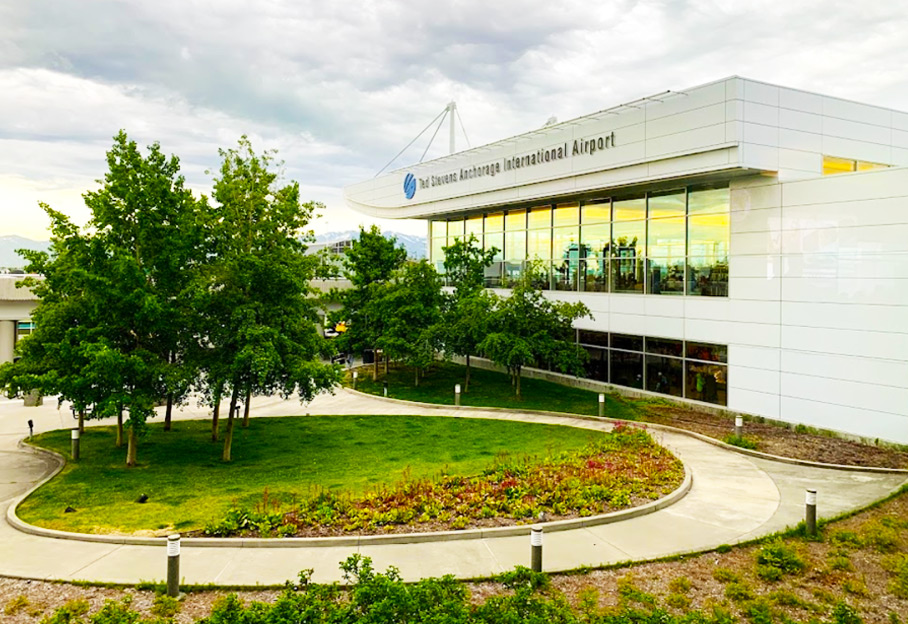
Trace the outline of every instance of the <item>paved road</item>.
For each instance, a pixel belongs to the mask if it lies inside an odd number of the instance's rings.
[[[655,437],[684,461],[694,478],[690,493],[674,505],[648,515],[607,525],[545,534],[544,569],[552,571],[632,560],[640,560],[705,549],[767,534],[791,526],[803,517],[805,487],[818,489],[820,515],[827,517],[865,505],[884,496],[906,481],[906,474],[879,474],[808,467],[757,459],[732,452],[679,433],[655,431]],[[166,573],[165,547],[98,543],[42,537],[22,533],[6,523],[6,510],[14,501],[53,469],[53,462],[16,446],[27,433],[27,419],[35,420],[36,432],[74,426],[69,410],[57,410],[55,400],[40,408],[25,408],[20,401],[0,400],[0,575],[44,579],[126,583],[163,579]],[[315,581],[326,582],[342,579],[338,563],[354,552],[371,557],[379,570],[394,564],[406,579],[452,574],[462,578],[491,575],[529,562],[529,538],[522,536],[406,544],[278,548],[226,547],[182,547],[181,574],[185,583],[231,585],[281,584],[305,568],[313,568]],[[301,414],[391,414],[489,418],[563,424],[594,429],[608,429],[608,423],[562,417],[472,409],[436,409],[384,401],[341,390],[334,395],[320,397],[309,405],[273,398],[258,399],[252,406],[256,417]],[[198,409],[185,409],[178,418],[200,418],[206,415]]]

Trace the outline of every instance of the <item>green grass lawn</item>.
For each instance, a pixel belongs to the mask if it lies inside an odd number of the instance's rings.
[[[461,406],[496,407],[560,412],[596,416],[598,412],[598,392],[591,391],[537,379],[522,378],[521,385],[522,398],[518,399],[507,375],[503,373],[472,368],[469,393],[462,394]],[[465,366],[440,361],[434,365],[415,388],[412,370],[400,367],[392,368],[386,378],[381,368],[378,382],[372,382],[371,367],[360,368],[356,389],[371,394],[382,395],[382,381],[389,381],[389,397],[420,402],[454,405],[454,384],[459,383],[463,386]],[[606,393],[605,415],[612,418],[627,420],[638,420],[643,413],[641,407],[614,394]],[[345,383],[349,385],[352,381],[348,373]]]
[[[209,421],[177,421],[169,434],[155,423],[139,446],[139,467],[125,468],[125,448],[116,449],[114,428],[89,426],[82,438],[81,461],[67,464],[63,472],[28,498],[18,509],[19,516],[28,523],[61,530],[99,533],[197,529],[223,516],[233,503],[247,507],[262,501],[266,488],[270,499],[289,501],[322,488],[359,493],[375,485],[395,483],[407,470],[415,476],[431,477],[442,473],[472,476],[491,464],[498,453],[538,456],[582,447],[597,433],[568,427],[497,421],[430,417],[379,416],[317,416],[252,419],[248,429],[237,428],[233,445],[233,463],[225,464],[220,460],[222,443],[211,443]],[[69,457],[69,429],[37,435],[33,442]],[[150,498],[144,505],[134,502],[143,492]],[[67,505],[76,509],[76,513],[63,513]]]

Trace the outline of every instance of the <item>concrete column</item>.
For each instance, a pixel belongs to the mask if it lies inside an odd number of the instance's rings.
[[[0,363],[11,362],[14,356],[14,347],[16,339],[16,321],[2,320],[0,323]]]

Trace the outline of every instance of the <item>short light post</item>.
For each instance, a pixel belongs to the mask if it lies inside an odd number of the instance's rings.
[[[180,545],[180,534],[172,534],[167,537],[167,596],[175,598],[179,596],[179,585]]]
[[[353,390],[356,390],[356,384],[358,376],[358,371],[353,371],[352,375],[353,385]]]
[[[739,439],[742,435],[743,427],[743,417],[738,414],[735,418],[734,436]]]
[[[454,395],[454,402],[455,406],[461,406],[461,384],[455,384]]]
[[[388,383],[389,382],[385,381],[383,383],[383,396],[386,397],[388,396]]]
[[[809,536],[816,536],[817,532],[817,491],[814,489],[807,489],[806,492],[805,521],[806,527],[806,531]]]
[[[33,436],[34,425],[33,420],[30,419],[26,422],[28,423],[29,433],[29,439],[30,441]]]
[[[605,396],[602,392],[598,396],[598,417],[604,417],[605,413]]]
[[[78,427],[71,429],[71,456],[73,461],[78,461],[80,457],[80,432]]]
[[[542,557],[543,535],[543,528],[539,525],[534,525],[531,529],[530,537],[531,547],[531,569],[535,572],[542,572]]]

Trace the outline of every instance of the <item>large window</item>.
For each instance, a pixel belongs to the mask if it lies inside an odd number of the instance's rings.
[[[432,223],[430,249],[433,264],[440,269],[444,260],[443,247],[462,237],[473,235],[486,249],[497,248],[493,266],[487,272],[486,286],[504,286],[521,275],[531,261],[543,272],[542,288],[558,290],[634,294],[728,296],[729,212],[729,190],[727,186],[694,186],[650,193],[512,208],[501,211]]]
[[[667,395],[691,399],[721,405],[727,405],[727,346],[665,338],[579,330],[578,342],[590,355],[586,365],[586,378]]]

